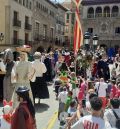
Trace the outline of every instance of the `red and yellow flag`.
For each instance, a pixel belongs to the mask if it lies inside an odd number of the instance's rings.
[[[75,20],[74,33],[74,50],[75,56],[82,45],[83,43],[83,36],[81,24],[80,19],[80,15],[79,11],[81,2],[83,0],[73,0],[76,6],[75,16]]]

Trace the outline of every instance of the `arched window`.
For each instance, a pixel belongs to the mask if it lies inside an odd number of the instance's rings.
[[[106,6],[104,9],[104,17],[110,17],[110,7]]]
[[[120,34],[120,27],[116,27],[115,30],[115,34]]]
[[[101,7],[97,7],[96,9],[95,16],[98,17],[102,17],[102,8]]]
[[[90,18],[94,18],[94,10],[91,6],[88,10],[87,17]]]
[[[119,9],[118,6],[113,6],[112,11],[112,15],[111,13],[112,17],[117,17],[119,13]]]

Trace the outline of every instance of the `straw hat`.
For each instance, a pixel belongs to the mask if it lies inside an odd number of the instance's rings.
[[[24,52],[30,52],[31,50],[31,46],[27,45],[23,45],[19,47],[16,47],[16,51],[21,52],[21,51]]]

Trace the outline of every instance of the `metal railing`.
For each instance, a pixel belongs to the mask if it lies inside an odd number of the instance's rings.
[[[87,18],[89,19],[103,17],[119,17],[119,13],[115,12],[117,13],[112,12],[114,13],[109,14],[111,13],[96,13],[94,17],[94,14],[87,14]]]
[[[102,17],[102,13],[97,13],[96,12],[95,17]]]
[[[21,45],[25,44],[28,45],[32,44],[32,41],[26,41],[22,39],[13,38],[13,42],[12,40],[14,46],[15,45]]]
[[[50,37],[38,34],[35,34],[34,39],[34,41],[41,42],[39,41],[47,42],[51,42],[55,41],[55,38],[54,37]]]
[[[28,24],[30,23],[25,23],[25,29],[28,30],[32,30],[32,25]]]
[[[110,13],[103,13],[103,16],[106,17],[110,17]]]
[[[56,19],[56,23],[64,26],[65,24],[63,21],[57,20]]]
[[[112,12],[111,17],[118,17],[119,15],[119,13],[113,13]]]
[[[16,19],[13,19],[13,26],[20,27],[21,27],[21,21]]]
[[[94,18],[94,14],[87,14],[87,18]]]

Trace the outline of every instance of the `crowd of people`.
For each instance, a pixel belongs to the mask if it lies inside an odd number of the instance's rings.
[[[56,99],[59,100],[58,119],[60,121],[60,125],[62,128],[73,129],[99,129],[120,128],[120,120],[119,122],[120,114],[120,73],[119,69],[120,65],[119,61],[120,57],[117,53],[116,57],[109,58],[106,53],[104,49],[103,48],[98,50],[94,53],[85,51],[86,50],[80,50],[76,59],[73,57],[73,53],[68,52],[68,51],[63,54],[63,60],[58,61],[59,63],[57,70],[56,77],[54,83],[55,91],[56,95]],[[67,56],[67,61],[66,59]]]
[[[78,53],[77,58],[72,51],[64,48],[60,49],[55,49],[49,48],[46,53],[35,52],[32,59],[29,59],[28,52],[29,46],[23,46],[18,49],[19,54],[15,57],[11,49],[7,49],[3,52],[0,53],[0,73],[4,74],[3,87],[3,96],[4,100],[11,101],[12,99],[12,107],[10,103],[5,104],[3,112],[3,116],[1,119],[10,120],[9,126],[0,125],[5,127],[1,129],[37,129],[35,119],[35,113],[34,104],[36,103],[35,99],[38,98],[38,103],[40,103],[40,99],[49,99],[49,94],[48,85],[54,84],[56,100],[58,100],[59,104],[58,115],[58,119],[62,128],[71,129],[106,129],[115,128],[120,129],[120,65],[120,55],[116,53],[116,57],[109,57],[103,48],[97,48],[96,52],[88,51],[81,49]],[[9,109],[6,114],[6,109]]]

